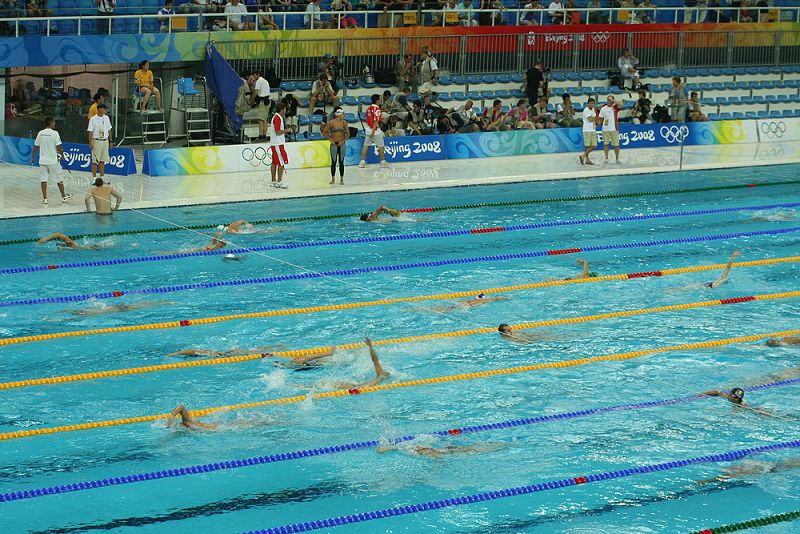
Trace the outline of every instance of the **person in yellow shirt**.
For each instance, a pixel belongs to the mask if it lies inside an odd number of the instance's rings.
[[[141,110],[144,114],[151,95],[155,96],[157,107],[159,111],[163,111],[160,92],[154,85],[154,78],[148,61],[144,60],[140,62],[140,68],[134,74],[136,88],[138,92],[142,93]]]
[[[88,115],[87,117],[89,120],[97,114],[98,104],[104,104],[104,95],[99,93],[94,95],[93,100],[93,104],[89,107],[88,111]]]

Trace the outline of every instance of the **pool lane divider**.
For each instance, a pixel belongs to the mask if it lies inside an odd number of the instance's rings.
[[[415,440],[420,436],[411,434],[386,440],[373,440],[321,447],[290,452],[169,469],[53,486],[29,490],[0,493],[0,502],[8,502],[45,496],[167,478],[172,478],[286,461],[373,448],[382,444],[395,445]],[[571,412],[566,412],[448,429],[423,433],[446,438],[489,431],[503,430],[532,425],[625,411],[629,411],[684,404],[695,401],[711,399],[708,395],[698,394],[690,396],[628,404],[612,405]],[[800,384],[800,378],[795,378],[767,383],[752,387],[742,388],[747,392]]]
[[[468,291],[423,295],[319,306],[304,307],[189,319],[115,327],[60,332],[27,336],[0,338],[0,346],[64,338],[148,330],[176,328],[216,323],[240,319],[247,319],[351,309],[408,302],[415,302],[472,297],[479,294],[493,294],[582,283],[592,283],[613,280],[627,280],[651,277],[658,277],[726,268],[726,264],[710,265],[632,273],[550,281]],[[769,265],[800,261],[799,256],[733,263],[733,267],[737,268]]]
[[[626,222],[742,211],[760,211],[770,209],[798,207],[800,203],[785,203],[779,204],[719,208],[678,212],[648,214],[562,221],[555,221],[508,226],[393,235],[369,236],[354,238],[308,242],[274,244],[233,249],[221,249],[138,257],[124,258],[22,267],[4,268],[0,270],[0,275],[50,271],[60,269],[82,268],[179,259],[191,257],[211,256],[280,250],[289,250],[325,246],[450,237],[489,233],[518,231],[557,227],[614,222]],[[564,251],[549,251],[554,254],[581,252],[577,249],[564,249]]]
[[[800,520],[800,510],[780,514],[776,514],[767,516],[712,528],[704,529],[690,534],[719,534],[763,527],[784,522]]]
[[[15,381],[0,383],[0,390],[45,385],[50,385],[164,371],[192,367],[231,364],[264,359],[268,357],[293,358],[323,353],[329,351],[331,347],[316,347],[316,348],[248,354],[235,356],[199,359],[180,362],[111,370]],[[646,314],[750,302],[800,297],[800,291],[739,297],[632,310],[622,311],[560,319],[555,319],[511,325],[512,329],[520,330],[589,322],[613,318],[620,318]],[[374,345],[384,345],[469,336],[480,334],[497,334],[497,327],[484,327],[465,330],[444,332],[372,341]],[[338,350],[352,350],[367,346],[362,342],[358,342],[333,346]]]
[[[215,413],[235,411],[269,406],[295,404],[311,399],[351,397],[359,395],[403,388],[445,383],[507,375],[549,369],[566,368],[607,361],[623,361],[661,353],[719,347],[732,344],[751,342],[773,337],[780,337],[800,334],[800,329],[775,332],[662,347],[608,355],[542,363],[517,367],[475,372],[382,384],[368,387],[329,391],[315,394],[308,394],[230,405],[220,406],[190,411],[191,416],[200,417]],[[166,413],[51,427],[47,427],[0,433],[0,441],[29,437],[142,423],[150,423],[167,418],[171,415]]]
[[[500,207],[507,207],[547,203],[572,202],[641,197],[715,191],[756,188],[800,184],[800,180],[738,184],[726,186],[717,186],[612,194],[522,200],[461,205],[400,209],[405,213],[426,213],[450,210],[457,210]],[[163,228],[145,229],[81,234],[73,235],[72,239],[91,238],[98,238],[119,235],[132,235],[150,233],[162,233],[183,230],[198,230],[215,228],[218,223],[200,225],[178,226]],[[358,217],[365,212],[294,217],[250,221],[253,225],[288,223],[343,218],[353,218]],[[39,237],[0,241],[0,246],[36,242]]]
[[[780,229],[732,233],[630,243],[587,246],[575,248],[548,250],[429,261],[390,265],[353,268],[320,272],[312,271],[283,275],[245,279],[195,283],[152,288],[117,290],[77,295],[14,300],[0,302],[0,307],[72,302],[78,302],[93,299],[117,298],[127,294],[161,294],[188,290],[245,285],[357,275],[368,273],[397,271],[418,268],[428,268],[451,265],[513,260],[565,254],[651,247],[669,245],[694,243],[772,235],[781,235],[800,231],[800,226]]]
[[[729,462],[740,460],[754,454],[779,450],[800,448],[800,441],[789,441],[685,459],[641,466],[630,466],[622,470],[575,476],[543,483],[486,492],[414,504],[396,506],[379,510],[287,525],[259,530],[250,531],[246,534],[282,534],[325,529],[391,517],[401,516],[434,510],[536,493],[626,477],[670,470],[699,464]]]

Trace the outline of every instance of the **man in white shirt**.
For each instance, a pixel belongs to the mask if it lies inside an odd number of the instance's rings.
[[[277,106],[276,112],[273,116],[271,123],[270,140],[272,155],[271,174],[272,186],[278,188],[287,188],[282,181],[285,165],[289,163],[285,148],[285,136],[286,128],[284,118],[287,107],[285,102],[280,102]]]
[[[87,127],[88,137],[88,142],[92,155],[92,177],[96,179],[97,170],[99,165],[100,177],[104,177],[105,164],[109,161],[109,151],[112,145],[112,136],[111,132],[112,126],[109,117],[105,114],[106,108],[105,104],[98,105],[98,114],[91,118]]]
[[[597,116],[597,112],[594,106],[596,101],[592,98],[589,98],[587,104],[582,113],[583,125],[583,135],[585,148],[583,154],[578,157],[582,165],[593,165],[589,158],[589,153],[596,149],[597,145],[597,138],[596,127],[599,120]]]
[[[619,142],[618,117],[619,107],[615,100],[613,95],[609,95],[607,99],[607,103],[600,111],[599,117],[602,122],[602,131],[605,159],[604,164],[608,164],[609,146],[613,145],[617,165],[621,165],[619,158]]]
[[[53,129],[55,125],[55,120],[51,117],[45,118],[45,128],[38,133],[35,140],[31,156],[31,165],[34,165],[37,150],[40,152],[39,157],[41,188],[43,200],[43,204],[48,204],[47,193],[48,177],[53,177],[57,179],[57,184],[61,194],[63,202],[67,202],[71,195],[65,193],[63,181],[63,175],[61,166],[59,163],[59,157],[64,160],[64,154],[61,139],[59,133]]]
[[[639,60],[631,53],[630,49],[626,48],[618,59],[618,66],[620,70],[620,73],[623,79],[623,86],[624,84],[624,80],[632,80],[632,89],[637,89],[640,83],[639,79],[640,75],[636,67],[639,63]]]
[[[563,5],[560,0],[553,0],[548,7],[548,14],[550,18],[551,23],[556,24],[563,24],[564,20],[565,13]]]
[[[231,0],[225,7],[224,12],[226,15],[227,25],[230,30],[246,30],[250,29],[250,23],[242,19],[242,14],[247,14],[248,12],[246,7],[237,0]]]
[[[251,72],[250,81],[252,82],[251,91],[251,106],[257,106],[257,114],[259,125],[259,141],[266,141],[268,116],[270,105],[270,93],[271,89],[268,81],[260,75],[258,71]]]
[[[467,100],[463,106],[456,106],[446,111],[445,114],[449,119],[451,133],[474,133],[479,131],[478,122],[478,118],[473,109],[473,100]]]
[[[325,26],[319,15],[320,11],[320,0],[311,0],[305,10],[304,20],[304,26],[307,28],[311,28],[320,29],[325,27]]]

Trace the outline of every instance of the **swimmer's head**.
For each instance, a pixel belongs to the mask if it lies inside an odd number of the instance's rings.
[[[217,226],[216,229],[219,232],[223,232],[225,230],[226,226],[221,224]]]
[[[781,343],[779,339],[771,338],[766,341],[766,345],[772,347],[776,347],[781,346]]]
[[[369,221],[369,218],[370,214],[365,214],[367,213],[360,215],[360,220],[365,222]]]
[[[236,256],[234,254],[230,254],[230,253],[224,256],[225,259],[236,259]]]
[[[731,389],[727,397],[730,402],[737,404],[742,404],[745,391],[741,388],[738,387]]]
[[[485,294],[483,293],[479,293],[476,298],[479,299],[483,299],[485,296]]]
[[[588,275],[588,277],[593,278],[591,277],[596,277],[599,275],[595,272],[589,272]]]
[[[498,326],[498,331],[501,335],[506,336],[510,336],[512,332],[510,325],[503,323]]]

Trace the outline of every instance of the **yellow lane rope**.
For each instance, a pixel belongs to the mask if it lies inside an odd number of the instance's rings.
[[[357,389],[330,391],[312,395],[303,395],[195,410],[189,412],[193,416],[198,417],[220,412],[231,411],[276,405],[298,403],[310,398],[315,399],[341,397],[410,387],[491,377],[547,369],[572,367],[605,361],[623,361],[660,353],[695,349],[712,348],[731,344],[751,342],[772,337],[780,337],[800,334],[800,329],[791,330],[670,346],[609,355],[535,364],[531,365],[452,375],[372,386]],[[160,414],[84,423],[80,424],[17,431],[0,434],[0,440],[8,440],[33,436],[157,421],[168,418],[170,414]]]
[[[481,293],[492,294],[566,285],[642,278],[634,273],[601,276],[589,278],[550,281],[476,290],[364,301],[340,304],[275,310],[192,319],[95,329],[60,332],[38,335],[4,338],[0,339],[0,346],[42,341],[62,338],[161,329],[166,329],[236,320],[322,312],[327,311],[353,309],[372,306],[387,305],[405,302],[414,302],[463,298]],[[660,276],[664,276],[706,271],[726,268],[726,264],[713,264],[715,265],[699,266],[655,271]],[[800,261],[800,256],[778,258],[734,263],[733,266],[738,268],[768,265]]]
[[[130,375],[200,366],[219,365],[257,360],[270,356],[289,358],[318,354],[329,351],[331,347],[314,348],[266,353],[196,360],[131,368],[77,374],[0,383],[0,390],[49,384],[54,384]],[[511,329],[528,329],[588,322],[611,318],[616,318],[678,310],[682,310],[760,300],[770,300],[799,297],[800,291],[751,296],[728,299],[714,300],[599,314],[569,318],[531,322],[511,325]],[[482,334],[497,333],[496,326],[412,336],[372,341],[374,345],[384,345]],[[366,346],[363,342],[357,342],[333,346],[339,350],[350,350]]]

